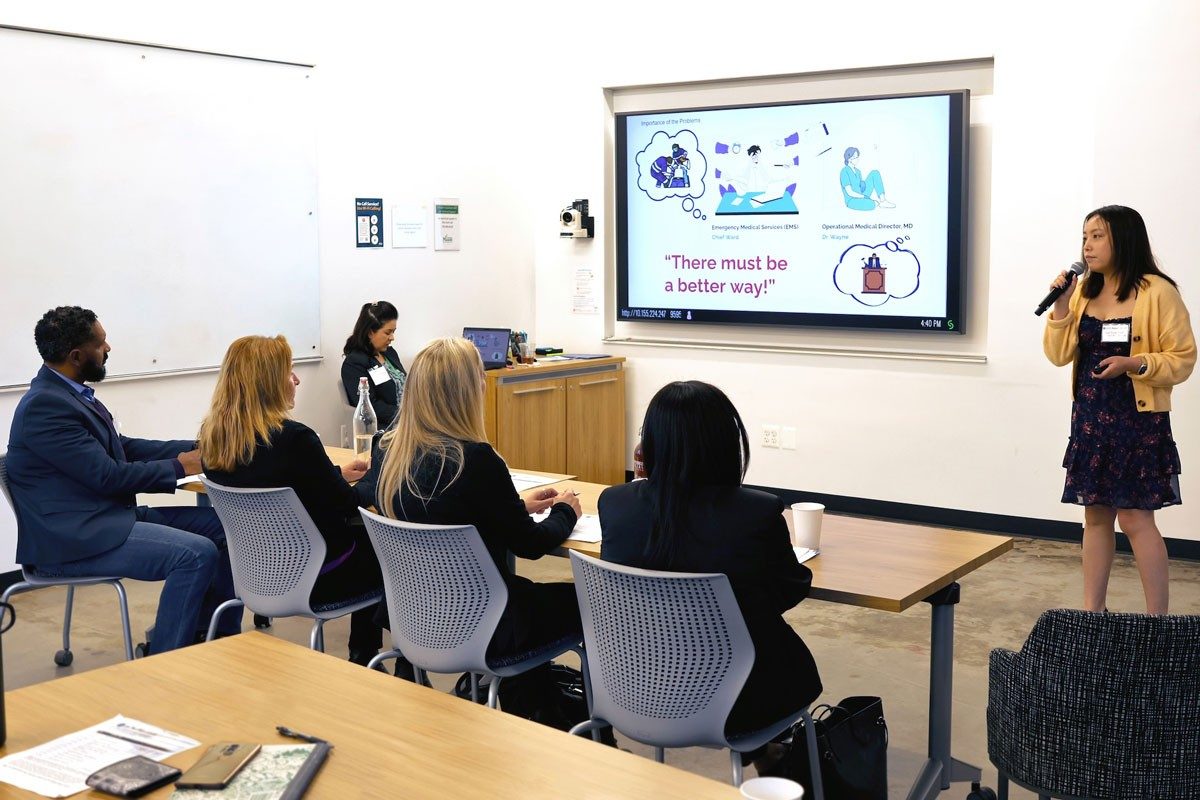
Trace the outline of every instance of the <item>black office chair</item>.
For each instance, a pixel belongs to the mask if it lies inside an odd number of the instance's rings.
[[[1009,779],[1043,798],[1152,798],[1156,800],[1200,800],[1200,616],[1118,614],[1059,609],[1044,612],[1019,652],[998,649],[991,651],[987,719],[989,757],[999,770],[999,800],[1006,800]]]

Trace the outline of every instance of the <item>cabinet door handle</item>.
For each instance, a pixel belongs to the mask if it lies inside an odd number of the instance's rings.
[[[549,391],[553,391],[560,387],[554,386],[549,386],[545,387],[516,390],[512,391],[514,395],[519,395],[544,392]]]
[[[605,379],[582,382],[576,384],[581,387],[604,384],[609,383],[616,382],[618,379],[614,377]]]

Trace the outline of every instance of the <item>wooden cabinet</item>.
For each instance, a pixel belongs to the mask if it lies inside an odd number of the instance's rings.
[[[485,422],[489,439],[511,468],[571,474],[585,481],[609,484],[624,482],[626,459],[624,357],[608,357],[600,359],[543,363],[488,371],[485,398]]]

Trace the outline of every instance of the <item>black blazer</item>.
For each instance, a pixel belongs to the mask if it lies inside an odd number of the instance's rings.
[[[725,730],[731,734],[758,729],[809,705],[823,689],[814,659],[801,638],[781,616],[806,597],[811,586],[812,571],[796,561],[783,515],[784,503],[774,495],[741,487],[714,487],[698,492],[689,514],[689,533],[666,570],[681,572],[722,573],[728,576],[755,648],[755,663],[728,719]],[[628,566],[664,569],[647,563],[645,549],[651,533],[653,483],[647,479],[605,489],[599,499],[603,559]]]
[[[195,448],[194,440],[155,441],[123,437],[95,405],[88,402],[48,367],[42,367],[17,405],[12,421],[8,446],[7,470],[18,521],[17,561],[23,565],[56,564],[98,555],[124,544],[136,520],[136,492],[174,493],[178,476],[183,475],[175,456]]]
[[[509,572],[507,551],[524,558],[536,559],[554,550],[568,537],[576,522],[575,511],[566,503],[556,503],[545,520],[537,523],[530,517],[512,482],[507,465],[488,443],[465,442],[463,471],[454,482],[444,487],[450,475],[443,475],[439,485],[432,458],[426,468],[418,471],[418,486],[422,494],[434,498],[425,502],[411,494],[403,482],[393,502],[396,517],[410,522],[447,525],[474,525],[508,586],[509,600],[500,624],[518,641],[523,641],[538,613],[533,582]]]
[[[358,495],[342,476],[340,469],[331,462],[315,432],[301,423],[290,419],[284,421],[281,429],[273,434],[268,443],[259,443],[252,455],[250,463],[228,471],[205,468],[205,475],[218,484],[241,488],[261,488],[292,487],[327,544],[326,563],[342,555],[355,543],[351,525],[358,518]]]
[[[348,403],[353,407],[358,405],[358,388],[360,379],[366,377],[368,382],[369,396],[381,430],[390,426],[396,416],[404,388],[391,379],[383,383],[376,385],[369,377],[369,370],[380,364],[373,357],[358,350],[345,355],[341,368],[341,379]],[[382,354],[403,376],[407,374],[394,348],[390,347]]]

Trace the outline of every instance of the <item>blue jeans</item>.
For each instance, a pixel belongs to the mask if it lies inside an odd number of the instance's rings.
[[[215,512],[210,508],[181,507],[139,508],[130,535],[122,545],[95,556],[59,564],[37,564],[37,574],[50,578],[107,575],[150,581],[164,580],[157,612],[151,649],[154,654],[193,644],[197,633],[206,629],[213,610],[221,602],[234,596],[233,586],[223,529]],[[241,614],[222,614],[219,632],[225,634],[240,632]]]

